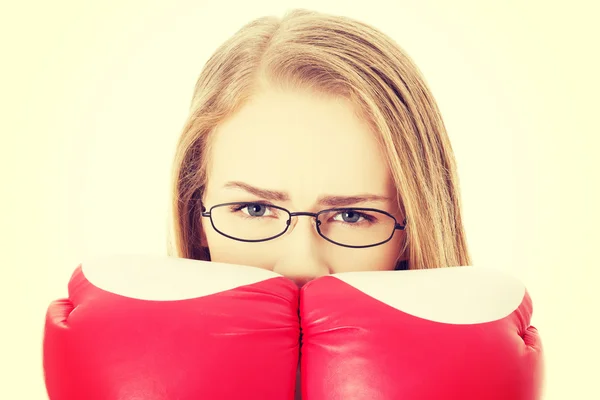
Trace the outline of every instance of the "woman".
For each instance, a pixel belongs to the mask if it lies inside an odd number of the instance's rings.
[[[255,266],[271,270],[292,278],[299,286],[316,277],[337,272],[371,270],[416,269],[471,265],[462,219],[458,177],[453,152],[438,107],[418,69],[409,58],[391,39],[368,25],[352,19],[296,9],[282,18],[266,17],[250,22],[222,45],[208,61],[197,82],[188,120],[177,145],[173,179],[173,222],[170,254],[180,257]]]
[[[460,210],[458,181],[451,147],[434,100],[414,65],[391,40],[375,30],[354,20],[297,10],[280,20],[265,17],[247,25],[217,51],[201,74],[175,160],[173,256],[247,265],[268,269],[293,279],[300,286],[319,276],[346,271],[420,269],[470,264]],[[521,284],[481,268],[445,270],[427,277],[434,285],[423,285],[423,274],[408,274],[387,286],[390,274],[356,287],[334,279],[317,280],[297,291],[284,279],[268,279],[248,289],[221,292],[215,297],[211,271],[195,275],[185,268],[166,274],[162,260],[150,263],[134,261],[88,264],[85,273],[101,282],[92,285],[80,267],[71,280],[70,298],[55,302],[49,311],[44,343],[46,383],[52,398],[105,398],[130,392],[156,398],[169,393],[178,398],[202,397],[206,393],[240,393],[240,388],[262,398],[290,398],[295,366],[295,398],[385,398],[540,399],[543,360],[537,330],[530,325],[531,301]],[[142,298],[100,288],[134,289],[137,281]],[[389,296],[373,301],[365,287],[376,288]],[[186,276],[190,285],[169,285],[169,278]],[[89,359],[101,373],[73,375],[90,369]],[[153,301],[166,295],[182,301]],[[395,289],[397,282],[416,291]]]

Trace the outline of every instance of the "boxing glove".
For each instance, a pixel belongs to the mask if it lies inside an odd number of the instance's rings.
[[[300,294],[302,399],[307,400],[388,400],[392,399],[413,400],[455,399],[466,400],[532,400],[541,398],[543,378],[543,363],[541,342],[536,328],[530,325],[532,302],[523,284],[498,270],[481,267],[454,267],[442,269],[340,273],[313,280],[303,287]]]
[[[74,272],[68,286],[69,298],[52,302],[47,313],[43,346],[43,364],[48,395],[51,400],[179,400],[255,398],[280,400],[293,398],[299,349],[298,288],[293,282],[272,272],[256,268],[174,258],[145,256],[103,257],[81,264]]]

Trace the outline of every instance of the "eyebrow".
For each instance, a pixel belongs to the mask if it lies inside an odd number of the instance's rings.
[[[387,201],[391,200],[389,197],[372,194],[358,194],[360,195],[348,196],[324,195],[319,197],[317,202],[318,204],[330,207],[343,207],[363,203],[379,201]],[[266,200],[283,202],[291,200],[289,194],[285,192],[259,188],[240,181],[230,181],[225,184],[223,188],[235,189],[239,189]]]

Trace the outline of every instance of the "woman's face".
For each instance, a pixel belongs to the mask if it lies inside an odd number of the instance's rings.
[[[325,97],[305,92],[265,89],[231,117],[220,124],[215,131],[209,157],[208,179],[203,201],[207,211],[214,205],[232,202],[252,202],[283,207],[291,212],[314,212],[335,207],[358,207],[379,209],[388,212],[402,222],[397,207],[396,191],[384,158],[371,131],[354,113],[351,103],[341,98]],[[293,279],[299,286],[316,277],[338,272],[394,269],[405,233],[397,229],[389,242],[375,247],[361,248],[342,247],[326,240],[318,234],[314,217],[296,216],[285,234],[269,241],[249,243],[231,239],[218,233],[207,218],[203,218],[204,244],[208,246],[212,261],[254,266],[270,270]],[[232,235],[246,235],[252,239],[262,232],[269,235],[284,229],[287,214],[264,205],[253,205],[243,208],[225,207],[213,213],[216,227]],[[323,216],[321,228],[339,239],[354,240],[358,232],[373,232],[375,224],[384,225],[384,218],[374,222],[367,214],[339,212]],[[386,221],[387,237],[394,229]]]

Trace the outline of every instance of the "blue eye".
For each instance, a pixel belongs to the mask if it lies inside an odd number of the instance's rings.
[[[372,218],[370,216],[352,209],[348,210],[337,212],[333,218],[334,221],[342,222],[350,224],[354,224],[359,223],[365,221],[372,221]]]
[[[251,204],[244,207],[244,209],[246,209],[248,214],[251,216],[256,217],[264,216],[265,212],[267,211],[267,207],[265,205],[261,204]]]
[[[339,214],[340,215],[341,215],[343,221],[349,223],[354,223],[358,222],[361,218],[363,216],[359,213],[354,211],[346,211]]]
[[[251,217],[258,217],[271,216],[274,210],[269,210],[270,207],[268,205],[259,203],[244,203],[242,204],[238,204],[231,207],[231,211],[235,213],[240,212],[245,215]]]

